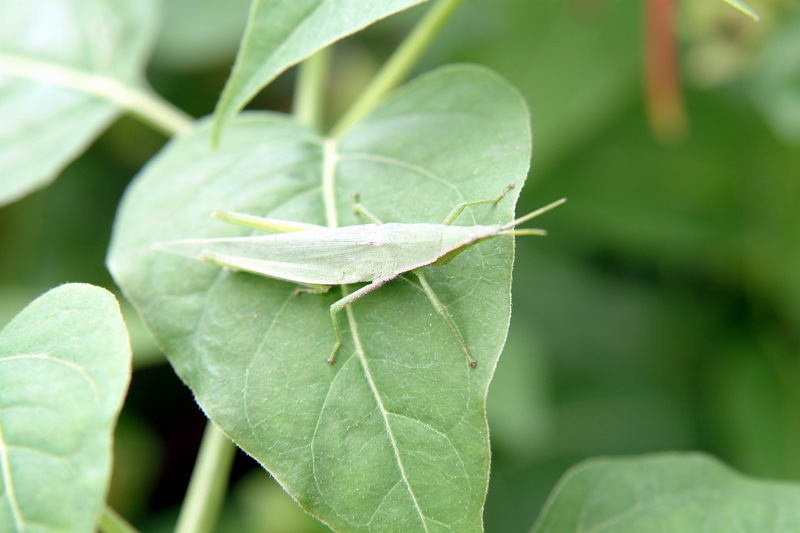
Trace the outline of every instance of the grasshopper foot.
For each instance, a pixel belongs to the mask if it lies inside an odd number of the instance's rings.
[[[341,341],[337,339],[337,340],[332,351],[330,356],[329,357],[326,362],[327,362],[329,366],[333,366],[335,362],[335,356],[337,353],[341,345]]]

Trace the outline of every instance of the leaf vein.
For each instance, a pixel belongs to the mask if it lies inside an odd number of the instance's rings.
[[[409,480],[400,452],[397,440],[388,417],[389,413],[383,403],[383,401],[370,369],[358,331],[358,326],[353,312],[351,306],[347,306],[346,311],[356,349],[356,354],[363,370],[369,386],[374,396],[380,413],[387,432],[403,483],[407,489],[422,523],[423,531],[429,531],[426,522],[426,517],[423,512]]]
[[[0,425],[0,471],[2,471],[2,477],[5,488],[6,499],[9,501],[16,531],[23,531],[23,518],[21,510],[15,494],[14,485],[11,473],[11,469],[7,451],[8,449],[3,436],[2,428]]]

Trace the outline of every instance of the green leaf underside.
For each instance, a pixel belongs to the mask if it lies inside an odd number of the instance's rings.
[[[117,115],[118,107],[99,98],[62,86],[75,84],[69,79],[71,69],[80,76],[95,75],[132,83],[138,82],[153,37],[154,7],[152,0],[91,0],[54,2],[47,0],[33,0],[26,2],[0,2],[0,114],[4,119],[0,131],[0,205],[14,201],[51,182],[72,159],[82,152]],[[61,70],[56,74],[47,71],[51,66]]]
[[[353,193],[359,192],[362,203],[385,222],[441,222],[457,202],[494,197],[511,181],[519,186],[497,205],[469,208],[456,223],[463,225],[511,221],[516,195],[527,174],[531,147],[527,111],[518,94],[496,75],[477,67],[459,66],[439,70],[401,88],[335,146],[284,115],[246,113],[233,124],[216,152],[208,148],[208,122],[171,142],[145,169],[126,194],[114,231],[108,263],[115,277],[143,317],[206,413],[241,447],[262,463],[305,509],[337,530],[480,531],[481,512],[488,481],[489,447],[484,408],[487,387],[505,339],[510,310],[510,287],[513,239],[502,237],[474,246],[447,266],[429,269],[428,279],[460,328],[479,364],[471,370],[450,331],[413,278],[399,278],[353,304],[351,311],[338,314],[344,342],[333,368],[325,364],[335,339],[327,308],[343,294],[338,286],[325,295],[295,294],[296,285],[244,273],[237,273],[151,249],[154,243],[182,239],[249,235],[249,230],[212,219],[210,213],[217,208],[321,225],[333,217],[339,226],[365,223],[352,212]],[[336,214],[326,211],[322,184],[334,191]]]
[[[33,302],[0,332],[0,531],[51,532],[91,532],[99,516],[110,475],[112,431],[129,381],[131,357],[127,333],[115,298],[105,290],[88,285],[70,284],[53,289]]]
[[[253,0],[246,30],[242,40],[234,67],[215,111],[213,131],[213,139],[218,140],[226,126],[253,96],[281,73],[326,46],[371,24],[392,14],[420,3],[426,0],[375,0],[368,2],[361,0],[295,0],[288,2],[281,0]]]
[[[561,533],[580,531],[601,531],[610,533],[640,531],[702,531],[707,533],[750,532],[792,532],[800,530],[800,484],[763,481],[741,475],[714,459],[698,454],[664,454],[640,458],[590,460],[567,473],[554,491],[532,533]]]

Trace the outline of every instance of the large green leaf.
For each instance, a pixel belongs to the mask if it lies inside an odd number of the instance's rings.
[[[562,533],[584,531],[600,531],[611,533],[655,531],[721,533],[794,532],[800,530],[800,485],[795,483],[769,482],[743,476],[711,458],[697,454],[665,454],[644,458],[591,460],[568,472],[550,497],[532,533]]]
[[[246,31],[243,37],[233,70],[216,108],[213,129],[213,137],[218,140],[222,130],[255,94],[285,70],[328,45],[398,11],[408,8],[426,0],[375,0],[368,2],[360,0],[295,0],[288,2],[281,0],[253,0]]]
[[[2,121],[0,132],[0,205],[11,202],[51,182],[70,161],[84,150],[118,113],[118,107],[108,101],[88,94],[114,82],[138,85],[154,29],[154,0],[75,0],[55,2],[48,0],[0,2],[0,114]]]
[[[92,532],[99,515],[110,476],[112,432],[129,381],[131,356],[127,333],[115,298],[106,290],[85,284],[70,284],[53,289],[30,304],[0,332],[0,532]]]
[[[243,449],[260,461],[305,509],[338,530],[367,530],[385,526],[404,531],[476,531],[481,529],[481,511],[488,482],[489,446],[484,406],[487,388],[506,336],[510,310],[510,284],[513,242],[502,237],[473,247],[446,266],[429,269],[428,279],[462,331],[479,365],[470,369],[453,336],[416,283],[399,278],[353,304],[351,317],[339,316],[345,339],[333,368],[324,363],[335,341],[327,307],[342,295],[337,286],[327,295],[295,294],[296,285],[249,274],[233,272],[151,249],[154,243],[183,238],[244,235],[249,231],[210,218],[215,207],[321,225],[332,219],[341,226],[362,223],[352,212],[353,193],[382,220],[398,222],[441,222],[456,202],[493,197],[510,181],[521,187],[528,169],[531,146],[527,109],[515,90],[492,73],[478,67],[460,66],[439,70],[400,89],[335,144],[284,115],[248,112],[234,123],[216,152],[207,146],[208,122],[172,141],[136,179],[126,194],[115,226],[109,260],[111,271],[207,414]],[[518,188],[497,205],[471,208],[458,222],[465,225],[511,220]],[[336,212],[325,207],[324,190],[334,194]]]

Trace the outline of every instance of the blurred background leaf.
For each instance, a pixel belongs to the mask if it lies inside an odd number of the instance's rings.
[[[621,459],[595,459],[582,463],[569,471],[555,490],[532,533],[570,533],[576,531],[602,530],[611,533],[652,530],[654,526],[661,531],[700,531],[712,533],[771,531],[789,533],[800,529],[800,485],[782,482],[767,482],[740,475],[712,458],[698,454],[679,454],[671,453]],[[575,502],[581,502],[580,512],[576,512]]]
[[[14,201],[49,183],[106,128],[119,112],[119,107],[105,99],[73,89],[77,85],[98,87],[115,83],[138,85],[153,42],[157,3],[153,0],[133,1],[82,0],[55,4],[47,1],[33,0],[29,2],[3,2],[0,6],[0,90],[3,96],[0,109],[3,119],[0,131],[0,205]]]

